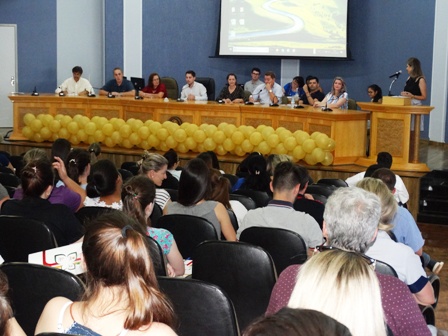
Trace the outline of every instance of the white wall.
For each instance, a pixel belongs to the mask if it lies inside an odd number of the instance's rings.
[[[8,97],[11,93],[16,91],[17,86],[17,44],[16,25],[6,25],[0,25],[0,39],[1,43],[0,54],[1,65],[0,78],[0,127],[11,127],[13,124],[13,107],[11,102]],[[14,86],[11,85],[11,77],[14,77]]]

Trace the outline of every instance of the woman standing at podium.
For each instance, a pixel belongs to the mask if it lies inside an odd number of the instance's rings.
[[[427,90],[426,81],[423,75],[421,68],[421,62],[416,58],[412,57],[408,59],[406,69],[409,75],[404,88],[403,92],[400,92],[402,96],[411,98],[412,105],[422,105],[422,101],[426,99],[427,94]]]

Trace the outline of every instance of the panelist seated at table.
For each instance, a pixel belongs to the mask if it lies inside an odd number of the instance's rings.
[[[264,84],[259,85],[253,92],[252,97],[248,98],[250,102],[259,102],[262,104],[279,104],[283,95],[283,91],[281,86],[275,82],[276,74],[272,71],[266,71],[264,78]]]
[[[207,91],[204,85],[200,83],[195,81],[196,75],[193,70],[188,70],[185,74],[185,78],[187,84],[182,87],[181,95],[181,99],[186,100],[191,100],[206,101],[208,100]]]
[[[322,92],[322,88],[320,86],[318,77],[314,76],[307,76],[306,81],[306,83],[303,87],[304,94],[299,97],[299,102],[300,100],[302,104],[312,105],[316,102],[320,102],[321,101],[325,98],[325,94]]]
[[[224,86],[217,98],[216,101],[223,102],[227,104],[240,103],[244,103],[244,91],[241,86],[237,84],[237,77],[234,73],[230,73],[226,76],[228,84]]]
[[[100,90],[100,95],[108,95],[109,93],[115,96],[134,96],[135,92],[133,84],[129,81],[127,79],[123,78],[123,74],[121,68],[117,67],[113,70],[114,79],[107,82]]]
[[[87,79],[81,77],[83,73],[83,69],[79,66],[75,66],[72,70],[72,76],[64,81],[55,91],[56,94],[62,92],[66,95],[79,96],[87,95],[89,93],[94,93],[92,86]]]
[[[165,84],[161,83],[160,80],[160,76],[156,73],[150,73],[148,81],[148,85],[143,88],[140,92],[139,94],[141,97],[150,98],[163,98],[167,97],[167,93]]]
[[[333,81],[332,88],[331,90],[325,97],[321,102],[315,102],[313,107],[317,107],[321,106],[326,107],[333,109],[348,109],[348,94],[346,91],[346,84],[342,77],[335,77]]]

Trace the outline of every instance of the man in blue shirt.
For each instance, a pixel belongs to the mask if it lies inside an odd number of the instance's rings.
[[[121,68],[117,67],[113,69],[114,79],[107,82],[100,90],[100,95],[107,95],[110,93],[115,96],[135,96],[135,91],[133,86],[131,82],[124,78],[123,79],[123,74]]]
[[[280,104],[283,95],[283,91],[281,86],[275,82],[276,74],[272,71],[266,71],[264,78],[264,84],[259,85],[253,92],[253,96],[249,98],[250,103],[251,102],[259,101],[262,104]]]

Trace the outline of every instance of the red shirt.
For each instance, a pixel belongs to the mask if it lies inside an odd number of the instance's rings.
[[[145,86],[142,90],[142,92],[147,93],[153,94],[157,94],[161,92],[163,92],[164,93],[163,98],[167,97],[167,93],[165,85],[166,84],[160,83],[157,88],[150,87],[149,85]]]

